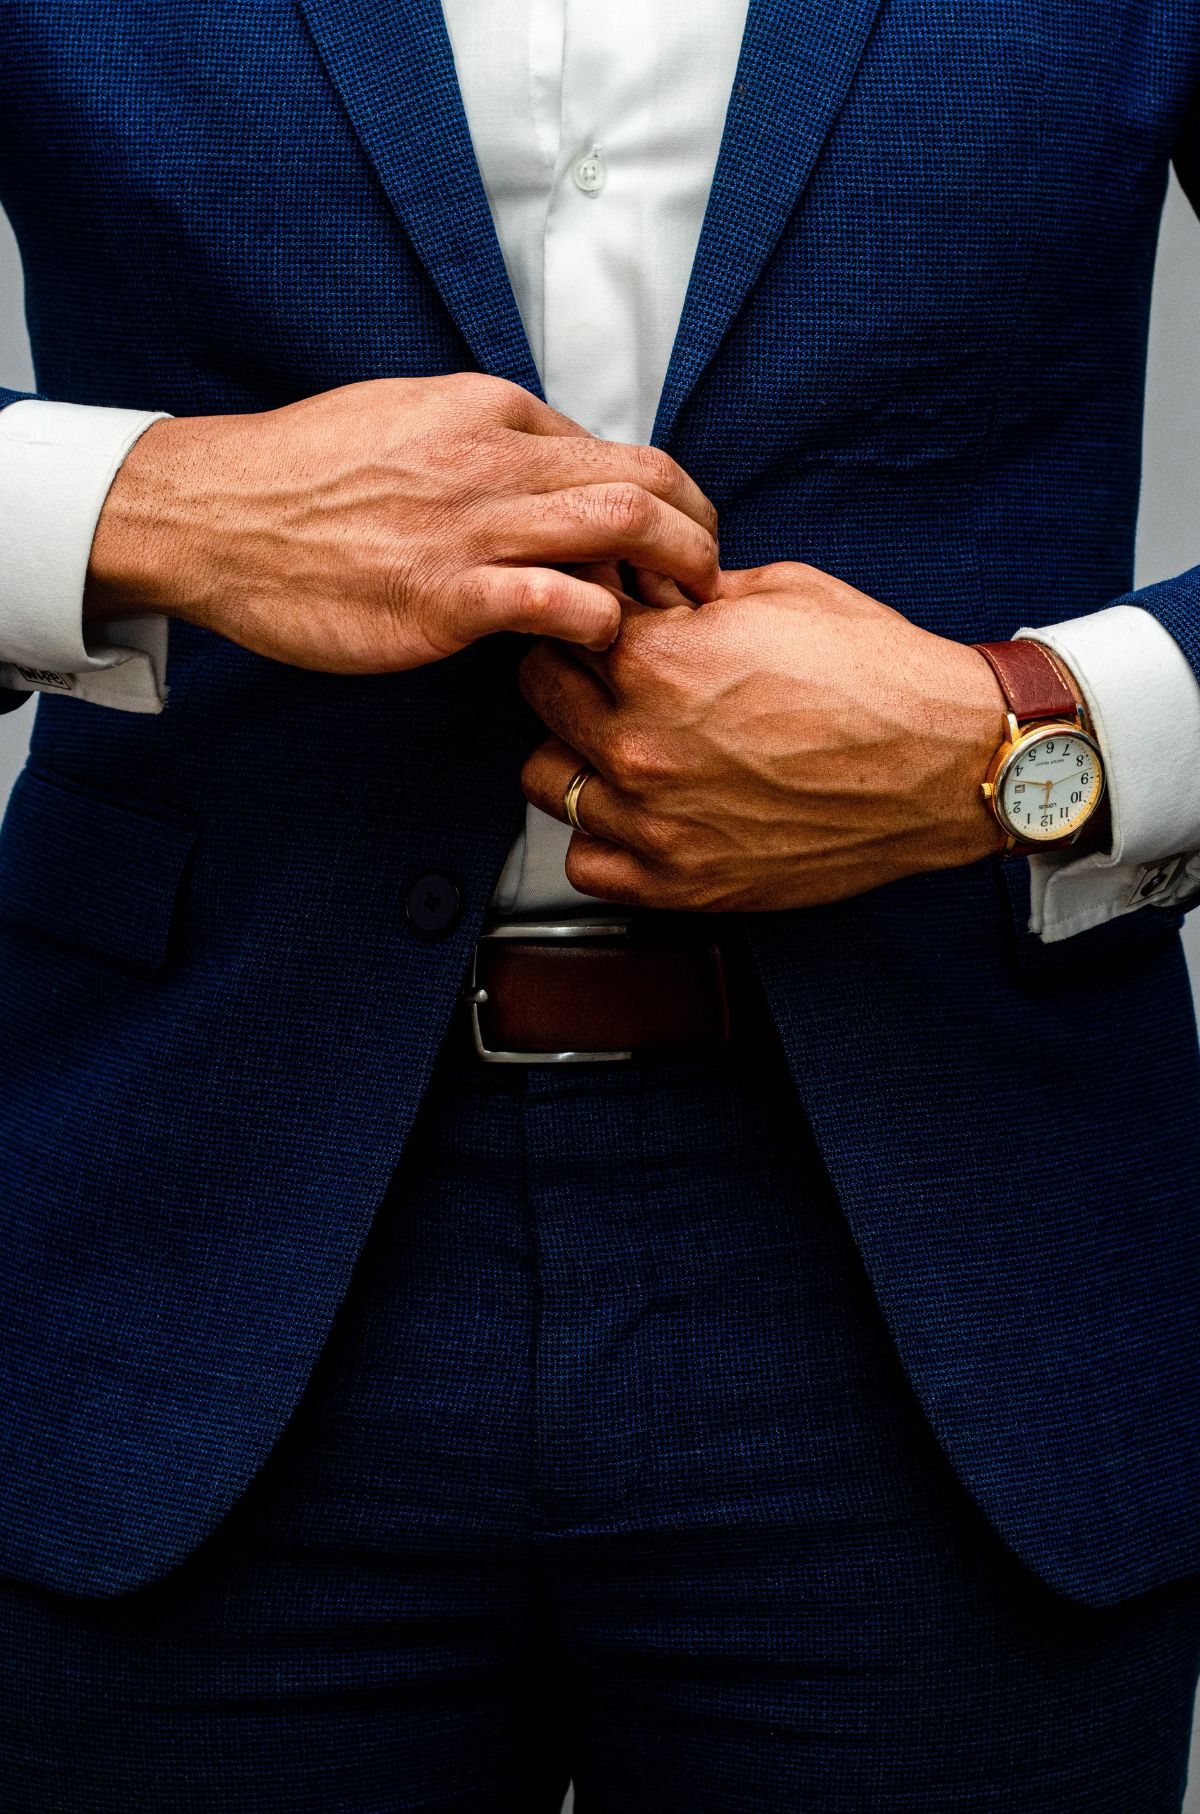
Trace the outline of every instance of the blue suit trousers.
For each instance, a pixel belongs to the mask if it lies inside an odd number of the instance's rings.
[[[1197,1590],[1178,1586],[1099,1611],[1059,1598],[1005,1550],[947,1465],[909,1388],[779,1055],[764,1030],[720,1057],[523,1071],[482,1068],[451,1042],[304,1400],[268,1463],[221,1527],[172,1575],[127,1595],[92,1600],[10,1583],[0,1589],[0,1799],[7,1814],[394,1814],[554,1814],[572,1777],[580,1814],[748,1811],[787,1814],[1167,1814],[1181,1805],[1200,1630]]]

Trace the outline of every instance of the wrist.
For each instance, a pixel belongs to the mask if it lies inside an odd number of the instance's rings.
[[[92,543],[84,591],[84,621],[91,622],[154,612],[217,626],[217,578],[221,569],[216,554],[211,476],[218,461],[217,445],[232,419],[216,418],[166,418],[151,425],[133,446],[113,480],[98,521]]]
[[[956,704],[951,720],[954,780],[949,794],[954,806],[950,834],[955,852],[951,860],[964,865],[996,852],[1000,842],[997,824],[981,793],[981,784],[1004,733],[1006,704],[999,684],[986,659],[970,646],[951,642],[953,682]]]

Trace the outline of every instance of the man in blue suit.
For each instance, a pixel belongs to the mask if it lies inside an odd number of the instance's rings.
[[[174,0],[0,5],[0,189],[24,262],[38,395],[0,394],[0,653],[9,706],[41,692],[30,757],[0,833],[2,1252],[0,1279],[0,1784],[9,1811],[546,1810],[652,1809],[1161,1814],[1180,1807],[1200,1638],[1199,1056],[1177,928],[1200,885],[1200,571],[1130,592],[1149,287],[1168,166],[1200,194],[1200,7],[1190,1],[620,0],[266,0],[252,8]]]

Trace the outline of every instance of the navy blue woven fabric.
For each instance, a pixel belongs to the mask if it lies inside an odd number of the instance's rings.
[[[538,733],[512,685],[517,645],[498,641],[421,672],[361,681],[296,673],[184,628],[172,634],[170,707],[158,720],[48,698],[38,709],[31,784],[0,836],[0,978],[7,1033],[0,1056],[0,1566],[46,1584],[110,1593],[169,1570],[216,1525],[268,1455],[309,1376],[415,1112],[520,807],[519,764]],[[834,571],[940,632],[972,640],[1099,607],[1131,587],[1146,326],[1158,220],[1171,153],[1195,177],[1200,8],[1193,0],[954,0],[753,0],[720,165],[656,431],[718,502],[727,564],[799,558]],[[1080,1599],[1112,1601],[1195,1571],[1200,1560],[1200,1244],[1197,1240],[1200,1071],[1175,923],[1151,910],[1048,950],[1027,935],[1020,872],[989,864],[901,883],[835,908],[760,919],[750,931],[796,1082],[908,1373],[955,1468],[1004,1539],[1049,1582]],[[0,194],[21,242],[39,390],[51,397],[190,412],[259,409],[353,379],[481,367],[536,383],[474,165],[437,0],[263,0],[252,8],[177,0],[0,0]],[[1140,595],[1200,663],[1196,575]],[[431,936],[412,927],[404,902],[426,872],[454,882],[463,910]],[[98,802],[85,834],[78,789]]]
[[[274,1456],[222,1528],[165,1582],[101,1601],[0,1582],[0,1770],[6,1814],[399,1814],[557,1814],[569,1774],[583,1814],[1179,1814],[1200,1635],[1197,1585],[1167,1587],[1122,1608],[1081,1609],[1040,1584],[1004,1548],[954,1476],[915,1402],[777,1053],[724,1060],[437,1078],[308,1389]]]

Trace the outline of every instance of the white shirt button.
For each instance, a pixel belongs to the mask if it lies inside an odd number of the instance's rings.
[[[590,196],[598,194],[604,187],[607,176],[606,166],[599,149],[594,147],[576,158],[571,167],[572,177],[579,190]]]

